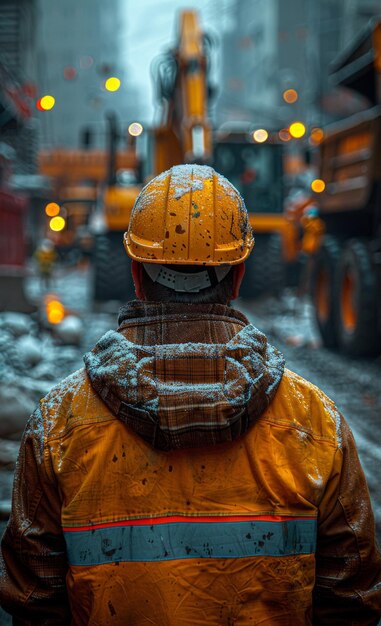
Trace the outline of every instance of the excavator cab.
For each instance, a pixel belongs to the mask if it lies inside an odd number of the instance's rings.
[[[240,134],[234,133],[227,135],[222,139],[216,141],[214,145],[213,161],[215,169],[229,179],[242,195],[249,212],[264,213],[283,213],[283,150],[281,145],[255,143],[250,134]]]

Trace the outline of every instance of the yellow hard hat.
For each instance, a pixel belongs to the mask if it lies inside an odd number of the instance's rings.
[[[193,164],[175,166],[152,179],[142,190],[137,198],[132,212],[128,230],[124,236],[124,244],[127,254],[132,258],[140,262],[148,263],[216,266],[225,264],[232,265],[244,262],[255,244],[244,201],[234,186],[224,177],[208,166]]]

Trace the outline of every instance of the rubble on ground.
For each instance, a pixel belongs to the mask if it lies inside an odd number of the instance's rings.
[[[82,351],[80,346],[83,327],[81,320],[72,318],[64,326],[61,332],[56,329],[54,334],[39,325],[38,320],[31,315],[13,312],[0,313],[0,439],[0,464],[8,461],[3,459],[2,439],[16,439],[20,437],[28,418],[37,406],[39,400],[60,380],[78,367],[82,359]]]

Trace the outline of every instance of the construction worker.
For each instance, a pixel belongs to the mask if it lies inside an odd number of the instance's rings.
[[[37,262],[37,265],[41,283],[41,289],[45,290],[49,289],[51,281],[54,266],[57,257],[54,244],[49,238],[43,238],[35,253],[35,258]]]
[[[349,427],[332,401],[316,387],[284,367],[283,357],[230,301],[236,297],[254,241],[243,200],[233,186],[209,166],[176,166],[150,181],[137,198],[124,244],[129,255],[138,299],[121,308],[118,331],[109,331],[85,357],[85,367],[54,388],[42,401],[25,430],[15,480],[12,514],[2,541],[1,603],[20,625],[158,625],[163,626],[272,625],[376,625],[381,614],[381,559],[375,541],[374,522],[366,483]]]

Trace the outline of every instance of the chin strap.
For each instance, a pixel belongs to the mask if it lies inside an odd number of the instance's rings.
[[[206,268],[199,272],[191,273],[179,272],[161,264],[143,263],[144,268],[151,280],[160,284],[177,292],[183,292],[196,293],[211,286],[214,286],[223,280],[230,270],[232,266],[214,266]]]

